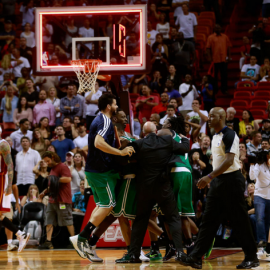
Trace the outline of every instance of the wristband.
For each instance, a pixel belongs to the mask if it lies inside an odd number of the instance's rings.
[[[212,180],[213,178],[210,174],[206,175]]]

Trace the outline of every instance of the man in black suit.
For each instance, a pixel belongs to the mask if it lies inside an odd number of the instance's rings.
[[[137,160],[138,166],[137,189],[137,211],[135,220],[132,228],[131,243],[127,257],[126,263],[141,263],[139,259],[141,248],[146,231],[148,223],[153,206],[157,203],[165,216],[177,250],[177,256],[183,256],[182,249],[182,241],[181,222],[171,184],[168,176],[169,174],[169,165],[181,161],[175,154],[179,154],[183,155],[189,151],[189,140],[183,136],[182,143],[178,143],[170,136],[162,136],[158,137],[156,134],[156,126],[151,122],[146,122],[143,128],[143,131],[145,138],[131,143],[135,150],[134,158]]]

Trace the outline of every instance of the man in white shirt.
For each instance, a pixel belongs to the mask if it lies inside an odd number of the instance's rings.
[[[186,40],[190,41],[194,43],[195,41],[197,29],[197,19],[194,13],[189,13],[189,12],[187,4],[182,4],[183,14],[177,17],[175,24],[180,26],[179,31],[180,33],[181,31],[184,35],[185,40]]]
[[[186,117],[187,113],[191,112],[193,110],[192,105],[193,100],[198,97],[198,93],[195,86],[192,83],[192,79],[191,75],[187,74],[185,77],[185,83],[182,83],[179,88],[179,91],[182,97],[182,105],[178,107],[178,109],[182,114],[184,118]]]
[[[30,140],[29,138],[25,136],[21,138],[22,151],[19,152],[16,156],[16,165],[15,170],[17,173],[17,184],[20,196],[26,196],[28,192],[30,185],[35,183],[35,174],[33,173],[33,169],[38,163],[41,159],[39,152],[30,148]]]
[[[85,93],[84,107],[84,111],[83,118],[86,118],[86,127],[88,131],[90,127],[90,126],[92,122],[96,116],[96,113],[98,109],[98,100],[99,98],[102,94],[103,93],[99,87],[99,83],[97,81],[95,84],[95,94],[93,91]]]
[[[28,60],[24,57],[20,56],[20,50],[18,48],[14,48],[12,51],[11,62],[11,64],[13,68],[13,72],[16,79],[20,77],[22,77],[21,70],[24,66],[25,67],[29,69],[30,69],[30,65]]]
[[[84,21],[84,26],[79,28],[79,36],[82,37],[94,37],[94,29],[92,28],[90,28],[90,21],[87,17]],[[91,51],[92,47],[92,43],[87,43],[85,44]]]
[[[183,13],[182,5],[184,4],[188,4],[189,0],[173,0],[172,3],[172,8],[176,9],[174,11],[174,17],[177,17],[182,15]]]
[[[20,152],[22,149],[21,142],[21,138],[23,137],[27,137],[31,140],[32,140],[33,132],[29,130],[30,126],[30,123],[28,119],[25,118],[20,120],[19,125],[20,129],[12,133],[11,133],[10,137],[11,137],[13,143],[13,147],[16,151]]]
[[[198,97],[197,99],[194,99],[192,103],[192,107],[193,111],[188,113],[186,117],[186,120],[191,121],[195,118],[198,119],[200,124],[201,128],[200,132],[205,133],[206,133],[206,124],[208,120],[208,112],[205,110],[200,110],[201,105],[201,101]]]
[[[250,59],[250,64],[245,64],[242,68],[240,76],[242,79],[242,81],[252,81],[256,86],[256,83],[259,79],[259,75],[260,67],[257,63],[257,59],[256,56],[251,56]]]
[[[78,132],[79,136],[75,139],[73,141],[75,147],[79,149],[81,149],[86,146],[88,145],[88,134],[86,132],[86,128],[84,124],[82,123],[78,123]]]
[[[152,45],[155,43],[156,39],[156,36],[159,32],[153,29],[152,28],[152,24],[149,20],[147,24],[148,29],[147,34],[147,41],[148,45],[150,45],[152,49]]]

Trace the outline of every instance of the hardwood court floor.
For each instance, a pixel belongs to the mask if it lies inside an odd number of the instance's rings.
[[[51,270],[93,270],[91,269],[98,270],[165,270],[186,269],[190,270],[192,268],[181,266],[177,262],[168,263],[154,263],[132,264],[115,264],[114,260],[121,257],[123,253],[123,250],[98,250],[98,255],[104,259],[104,263],[91,263],[87,260],[81,259],[74,250],[54,250],[42,251],[25,249],[22,253],[1,251],[0,254],[0,270],[28,270],[32,269]],[[243,260],[243,252],[203,262],[203,269],[212,270],[225,270],[236,269],[236,265]],[[270,262],[266,262],[262,261],[260,266],[253,269],[262,270],[270,270]]]

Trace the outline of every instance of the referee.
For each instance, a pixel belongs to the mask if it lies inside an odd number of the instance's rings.
[[[250,223],[244,198],[245,180],[240,171],[239,154],[239,139],[235,132],[225,125],[226,112],[220,107],[215,107],[210,111],[209,118],[209,127],[214,129],[216,133],[213,137],[212,144],[213,166],[213,171],[206,176],[200,179],[197,185],[199,189],[204,189],[211,181],[210,189],[207,196],[205,212],[199,234],[193,250],[188,257],[177,258],[180,264],[200,269],[202,268],[202,256],[209,250],[224,215],[229,219],[245,254],[245,260],[235,268],[240,269],[250,269],[259,266],[259,262],[256,255],[257,249]]]

